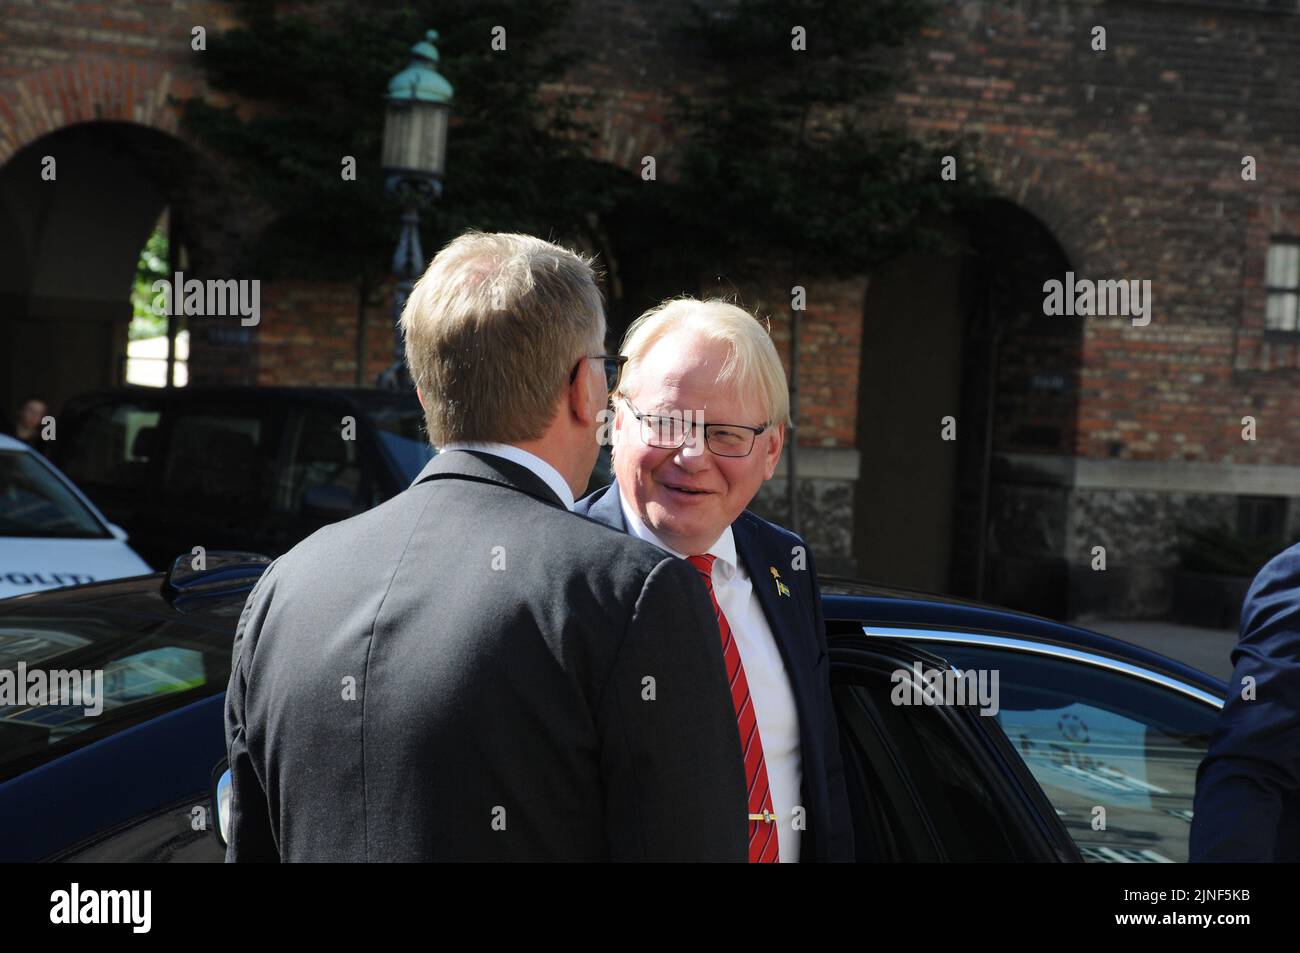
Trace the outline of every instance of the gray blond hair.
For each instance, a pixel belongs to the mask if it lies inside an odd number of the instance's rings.
[[[559,246],[529,235],[470,231],[451,241],[437,254],[413,288],[399,321],[411,374],[423,396],[429,436],[435,446],[455,441],[517,442],[536,439],[544,433],[573,366],[580,358],[602,350],[605,326],[602,302],[591,260]]]
[[[613,398],[629,397],[639,385],[640,364],[651,348],[666,335],[679,330],[688,330],[709,339],[730,344],[730,352],[719,374],[719,381],[732,384],[743,392],[755,391],[759,394],[767,421],[773,425],[790,425],[789,389],[786,375],[768,330],[758,318],[729,301],[716,298],[704,300],[684,296],[665,301],[644,313],[629,326],[619,352],[628,358]]]

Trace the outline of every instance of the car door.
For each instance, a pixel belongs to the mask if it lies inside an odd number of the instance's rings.
[[[1057,813],[1087,862],[1186,862],[1197,768],[1204,756],[1222,700],[1206,690],[1164,672],[1105,654],[1002,633],[929,630],[867,625],[873,641],[904,642],[920,650],[939,653],[956,668],[999,672],[999,711],[994,719]]]
[[[955,861],[1006,862],[1078,860],[1078,855],[1061,823],[996,724],[969,705],[896,705],[897,688],[919,688],[916,672],[951,668],[943,657],[900,643],[874,644],[856,627],[830,624],[831,680],[859,861]]]

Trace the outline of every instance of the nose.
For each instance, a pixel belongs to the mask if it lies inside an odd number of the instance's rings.
[[[709,467],[709,454],[702,434],[695,430],[688,437],[680,448],[674,453],[674,462],[683,469],[693,472],[698,472]]]

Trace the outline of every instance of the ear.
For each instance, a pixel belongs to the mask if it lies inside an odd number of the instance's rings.
[[[592,361],[584,359],[574,380],[568,389],[568,398],[570,411],[576,421],[585,426],[595,425],[600,411],[607,405],[607,399],[602,400],[594,377],[599,376],[603,384],[604,376]]]
[[[417,385],[415,389],[421,408],[426,409],[425,399],[419,387]]]
[[[764,480],[772,479],[783,450],[786,428],[784,423],[776,426],[764,452]]]

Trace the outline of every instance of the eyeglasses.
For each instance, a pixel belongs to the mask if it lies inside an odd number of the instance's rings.
[[[612,393],[617,386],[623,365],[627,362],[628,358],[622,355],[591,355],[579,359],[572,369],[569,379],[570,385],[574,382],[583,360],[599,359],[603,361],[603,368],[607,384],[607,392]]]
[[[637,411],[630,401],[623,399],[640,425],[641,438],[647,446],[663,449],[678,449],[684,445],[688,432],[693,432],[699,423],[680,414],[666,416],[643,414]],[[716,455],[726,457],[744,457],[750,454],[759,435],[769,428],[770,423],[757,427],[735,424],[707,423],[703,425],[706,447]]]

